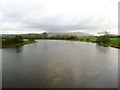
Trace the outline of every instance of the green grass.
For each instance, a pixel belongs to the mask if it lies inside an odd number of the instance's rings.
[[[93,38],[89,38],[90,42],[96,42],[97,37],[96,39],[96,37],[91,37]]]
[[[111,44],[116,45],[120,45],[120,38],[110,38]]]
[[[87,41],[88,38],[89,40],[89,42],[96,42],[96,39],[98,38],[94,37],[81,37],[80,40],[80,42],[82,38],[82,41]]]
[[[105,46],[110,46],[118,48],[120,48],[120,38],[110,38],[110,43]],[[80,42],[82,38],[82,42],[83,41],[87,42],[85,41],[90,42],[96,43],[97,37],[81,37],[80,40]],[[89,41],[86,40],[89,39]],[[103,43],[103,45],[104,45],[104,44]]]

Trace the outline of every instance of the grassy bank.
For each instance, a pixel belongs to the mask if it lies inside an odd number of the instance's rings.
[[[85,41],[90,42],[96,43],[97,37],[80,37],[79,41],[80,39],[80,41],[84,41],[87,42]]]
[[[108,46],[115,47],[116,48],[120,48],[120,38],[110,38],[110,42],[108,44],[100,43],[99,44],[99,45]],[[97,37],[82,37],[81,36],[80,41],[90,42],[97,43],[96,40],[97,42]]]
[[[28,44],[35,43],[35,41],[23,41],[23,42],[15,44],[2,44],[2,48],[9,48],[14,47],[18,47]]]
[[[110,38],[110,42],[111,40],[110,45],[110,46],[118,48],[120,48],[120,38]]]
[[[2,40],[2,48],[17,47],[22,46],[26,44],[30,44],[36,42],[33,40],[38,39],[45,39],[60,40],[69,40],[74,41],[89,42],[96,43],[100,45],[107,46],[115,47],[116,48],[120,48],[120,38],[116,37],[115,39],[115,37],[113,38],[102,36],[99,37],[95,36],[83,36],[85,37],[76,36],[62,35],[56,35],[48,37],[49,36],[44,35],[44,37],[27,36],[29,37],[25,38],[24,39],[28,39],[28,41],[24,41],[23,38],[22,36],[8,37],[4,37]]]
[[[54,37],[56,36],[47,38],[45,39],[59,40],[66,40],[77,41],[86,42],[90,42],[98,44],[104,46],[109,46],[117,48],[120,48],[120,38],[108,38],[110,39],[109,43],[103,43],[99,42],[99,44],[97,41],[98,37],[97,36],[95,37],[96,36],[86,37],[88,36],[83,37],[69,36],[60,36],[62,37],[58,36]]]

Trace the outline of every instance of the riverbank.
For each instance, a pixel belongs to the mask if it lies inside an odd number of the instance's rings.
[[[75,41],[88,42],[96,43],[96,44],[104,46],[108,46],[120,49],[120,38],[110,38],[110,42],[107,44],[101,43],[97,43],[97,37],[79,37],[81,38],[73,39],[64,39],[58,38],[60,39],[54,38],[49,38],[47,39],[56,40],[68,40]],[[2,48],[6,48],[17,47],[22,46],[28,44],[35,43],[35,41],[24,41],[21,43],[14,44],[4,45],[3,43]],[[0,46],[0,48],[1,48],[1,47]]]
[[[108,46],[120,49],[120,38],[110,38],[110,42],[106,44],[107,43],[98,43],[97,40],[98,37],[78,37],[80,38],[73,39],[69,39],[55,38],[48,38],[51,40],[67,40],[74,41],[87,42],[95,43],[102,46],[107,46],[108,48]]]
[[[7,44],[2,44],[2,48],[9,48],[14,47],[18,47],[28,44],[36,43],[36,41],[23,41],[23,42],[15,44],[9,44],[5,45]]]
[[[95,43],[99,45],[106,46],[108,46],[120,49],[120,38],[110,38],[110,42],[107,44],[101,43],[97,43],[97,38],[95,37],[84,37],[79,40],[85,42],[90,42]]]
[[[3,49],[2,51],[3,57],[2,55],[3,73],[3,80],[4,80],[3,84],[3,88],[20,88],[18,87],[27,88],[39,88],[43,87],[50,88],[61,88],[65,87],[72,88],[79,88],[83,87],[90,86],[90,88],[99,88],[100,86],[103,88],[116,88],[118,84],[118,77],[117,79],[118,71],[117,73],[118,69],[117,67],[118,63],[118,50],[110,47],[109,48],[96,45],[92,43],[80,43],[80,41],[56,40],[47,40],[43,39],[41,40],[37,40],[37,43],[30,45],[25,45],[24,48],[19,48]],[[99,76],[101,78],[95,78]],[[96,83],[91,83],[91,82],[95,82]],[[81,85],[81,81],[83,81],[82,83]],[[101,77],[100,76],[102,73]],[[108,78],[105,77],[110,77]],[[53,81],[55,80],[56,82]]]

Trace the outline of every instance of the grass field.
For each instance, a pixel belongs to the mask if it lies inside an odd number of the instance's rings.
[[[82,37],[81,36],[80,41],[82,40],[83,41],[87,41],[88,38],[89,40],[89,42],[96,42],[96,39],[98,38],[94,37]]]
[[[111,44],[116,45],[120,45],[120,38],[110,38]]]
[[[110,43],[107,45],[110,46],[120,48],[120,38],[110,38]],[[82,37],[81,36],[80,41],[82,40],[83,41],[87,41],[91,42],[96,43],[97,37]],[[89,39],[89,40],[88,41],[88,39]]]

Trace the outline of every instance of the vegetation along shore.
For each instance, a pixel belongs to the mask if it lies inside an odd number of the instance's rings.
[[[117,48],[120,48],[120,39],[118,35],[116,36],[105,35],[99,36],[79,36],[71,35],[63,34],[59,34],[47,35],[49,34],[45,32],[41,34],[31,34],[17,35],[13,35],[9,36],[11,35],[2,36],[2,48],[17,47],[22,46],[26,44],[29,44],[37,42],[34,40],[39,39],[47,39],[62,40],[71,40],[85,42],[90,42],[105,46],[109,46]]]
[[[23,40],[25,39],[21,36],[18,35],[11,37],[6,37],[2,38],[2,46],[0,47],[5,48],[18,47],[28,44],[35,43],[36,42],[34,38],[31,36],[29,36],[27,40]]]

